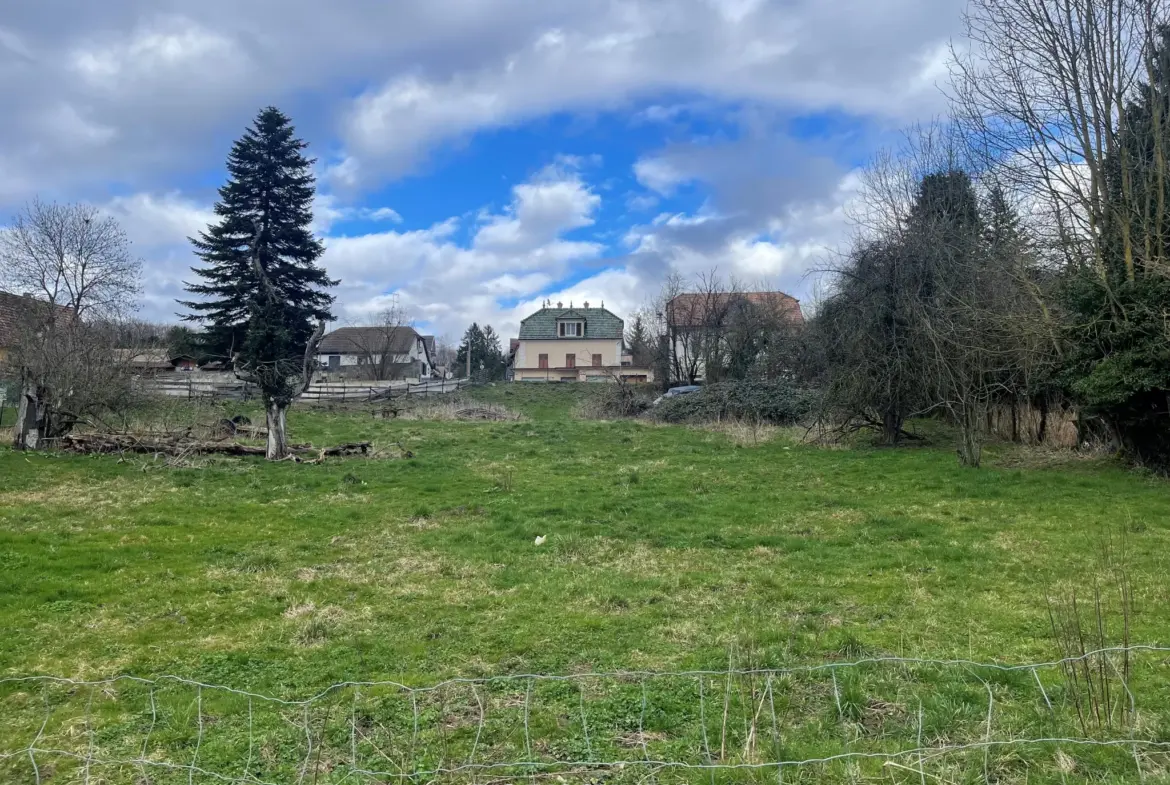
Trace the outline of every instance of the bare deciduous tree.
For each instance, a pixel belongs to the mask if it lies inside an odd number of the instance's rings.
[[[751,371],[760,367],[760,361],[775,342],[789,338],[800,320],[790,298],[760,286],[747,286],[733,277],[724,278],[714,269],[688,282],[675,272],[664,283],[657,309],[664,323],[670,375],[674,381],[693,384],[700,379],[713,382],[746,378]],[[778,362],[782,354],[778,353],[772,358]]]
[[[68,308],[81,321],[126,315],[136,305],[142,262],[133,256],[125,233],[113,218],[105,217],[95,208],[87,205],[48,203],[36,200],[24,208],[0,237],[0,283],[11,291],[30,294],[52,305]]]
[[[0,284],[27,296],[19,313],[19,337],[11,361],[21,379],[21,390],[14,444],[17,448],[36,448],[65,433],[77,423],[127,403],[130,389],[129,368],[114,349],[121,331],[120,324],[136,305],[141,262],[132,256],[127,238],[116,221],[85,205],[37,202],[30,203],[0,235]]]
[[[136,353],[135,349],[114,349],[121,326],[109,320],[81,324],[70,313],[55,309],[40,301],[32,301],[24,312],[18,331],[18,341],[11,359],[21,376],[21,389],[13,444],[18,449],[36,449],[47,446],[81,423],[101,423],[128,410],[135,402],[129,359]]]
[[[361,372],[367,374],[372,380],[384,381],[393,379],[398,368],[405,362],[409,362],[409,351],[402,352],[404,331],[414,338],[411,322],[398,300],[394,298],[390,306],[378,313],[372,325],[364,325],[348,332],[348,340],[357,356]]]
[[[956,110],[985,169],[1023,202],[1037,239],[1036,256],[1049,263],[1062,280],[1063,391],[1080,405],[1079,425],[1085,437],[1104,437],[1138,461],[1170,471],[1170,377],[1163,349],[1170,338],[1170,246],[1170,174],[1167,163],[1170,142],[1170,4],[1165,0],[972,0],[966,19],[971,51],[956,57],[953,78]]]
[[[1134,189],[1123,164],[1119,193],[1111,193],[1110,161],[1121,161],[1125,154],[1120,132],[1125,105],[1144,78],[1153,84],[1152,64],[1146,54],[1167,14],[1165,0],[972,0],[965,18],[971,51],[954,57],[955,110],[975,143],[971,149],[984,157],[981,168],[993,168],[1004,186],[1031,199],[1035,211],[1044,216],[1045,244],[1074,265],[1090,264],[1104,281],[1105,256],[1102,241],[1107,224],[1118,224],[1130,279],[1134,270],[1133,225],[1138,216],[1126,206]],[[1165,177],[1165,141],[1157,147],[1157,177]],[[1165,209],[1153,209],[1147,214],[1160,223]]]

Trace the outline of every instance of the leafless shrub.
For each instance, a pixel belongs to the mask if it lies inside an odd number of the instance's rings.
[[[1133,698],[1129,685],[1131,674],[1130,635],[1133,604],[1133,590],[1125,563],[1124,539],[1120,550],[1110,537],[1102,542],[1099,558],[1100,575],[1088,593],[1079,593],[1075,587],[1048,599],[1048,611],[1052,635],[1063,662],[1061,670],[1068,696],[1072,703],[1083,732],[1087,734],[1090,728],[1123,728],[1131,726],[1135,718]],[[1106,650],[1117,647],[1118,652]]]

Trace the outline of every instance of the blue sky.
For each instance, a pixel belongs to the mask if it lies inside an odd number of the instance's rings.
[[[857,186],[856,168],[907,125],[941,111],[947,43],[960,32],[959,0],[517,0],[281,1],[173,0],[164,6],[147,0],[19,0],[0,20],[0,102],[9,114],[0,129],[0,211],[10,214],[32,197],[95,203],[122,221],[145,265],[141,317],[171,321],[192,259],[185,237],[206,226],[231,142],[264,104],[275,104],[290,114],[318,162],[317,228],[327,245],[323,263],[342,283],[336,293],[338,323],[360,323],[396,300],[424,330],[455,338],[471,320],[493,324],[506,337],[542,299],[604,302],[623,317],[653,297],[671,270],[689,277],[714,268],[753,285],[766,283],[809,301],[815,286],[807,271],[849,235],[848,206]]]

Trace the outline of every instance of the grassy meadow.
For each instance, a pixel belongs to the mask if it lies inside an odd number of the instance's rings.
[[[755,763],[1006,738],[1084,736],[1170,741],[1170,671],[1159,654],[1134,656],[1131,709],[1121,688],[1093,702],[1057,667],[1037,673],[987,671],[971,666],[880,665],[789,675],[630,677],[531,681],[514,675],[749,669],[826,664],[890,655],[985,662],[1041,662],[1062,657],[1049,621],[1076,592],[1095,641],[1159,644],[1170,637],[1170,484],[1106,461],[997,444],[982,470],[962,470],[944,439],[933,446],[891,450],[805,446],[781,429],[706,429],[577,419],[572,413],[589,388],[516,385],[482,389],[475,396],[523,414],[519,421],[376,420],[369,412],[292,410],[291,439],[323,444],[365,439],[386,450],[381,458],[334,460],[315,466],[225,458],[172,468],[152,459],[0,453],[0,679],[44,674],[82,679],[173,675],[295,701],[351,679],[426,686],[461,677],[505,677],[476,687],[460,682],[417,694],[386,686],[335,690],[307,707],[272,705],[186,684],[120,682],[99,688],[10,680],[0,687],[0,782],[71,782],[90,776],[74,755],[196,763],[198,769],[94,766],[92,782],[203,782],[221,781],[338,782],[355,756],[379,774],[358,781],[433,780],[452,761],[722,760],[746,767],[717,774],[721,781],[776,781],[777,771]],[[780,770],[788,782],[1165,782],[1168,760],[1156,748],[1045,746],[988,748],[890,765],[863,759]],[[614,780],[715,781],[707,771],[634,766],[610,772]],[[1129,631],[1123,631],[1117,587],[1123,571],[1133,591]],[[517,772],[489,770],[467,774],[481,782],[509,781]],[[1098,637],[1093,586],[1100,586],[1103,627]]]

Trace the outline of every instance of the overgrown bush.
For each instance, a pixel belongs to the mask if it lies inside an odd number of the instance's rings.
[[[732,419],[783,424],[792,424],[804,418],[816,407],[816,393],[782,380],[747,380],[706,385],[700,392],[665,399],[651,411],[655,420],[671,423],[698,423]]]
[[[623,381],[597,386],[595,392],[582,403],[581,413],[583,417],[599,419],[614,419],[638,416],[648,409],[652,401],[652,393],[647,385],[635,385]]]

